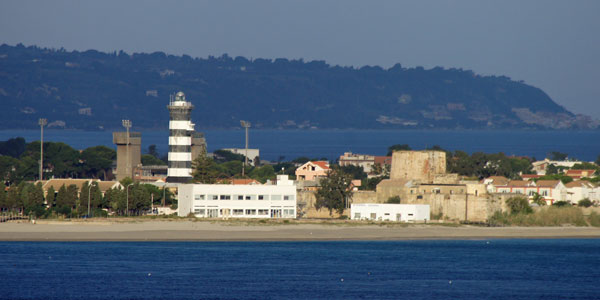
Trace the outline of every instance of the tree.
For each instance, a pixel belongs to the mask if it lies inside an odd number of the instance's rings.
[[[558,151],[554,151],[549,153],[549,159],[555,161],[563,161],[567,159],[568,158],[568,154],[559,152]]]
[[[54,205],[56,194],[56,192],[53,186],[50,186],[48,189],[46,197],[46,203],[49,209],[52,209]]]
[[[276,176],[275,172],[272,166],[270,165],[263,165],[265,166],[258,167],[253,169],[249,174],[250,177],[259,181],[264,184],[268,179],[274,180]]]
[[[583,207],[587,207],[585,208],[592,206],[593,204],[593,202],[588,198],[584,198],[586,199],[583,199],[578,202],[578,206]]]
[[[577,170],[595,170],[600,171],[600,166],[596,165],[595,163],[583,162],[581,163],[576,164],[570,169]]]
[[[544,200],[543,196],[542,196],[538,193],[534,193],[532,200],[532,202],[540,206],[542,206],[546,205],[546,201]]]
[[[389,197],[386,201],[386,203],[393,204],[400,204],[401,202],[401,198],[398,196],[392,196],[394,197]]]
[[[362,180],[367,178],[367,174],[364,171],[362,167],[353,165],[349,165],[341,167],[342,172],[351,175],[353,179],[358,179]]]
[[[149,145],[148,150],[148,154],[156,158],[159,158],[159,152],[158,154],[156,145],[152,144],[153,145]]]
[[[528,214],[533,212],[533,211],[528,202],[526,198],[520,197],[512,197],[506,200],[506,202],[507,207],[508,207],[511,214]]]
[[[106,172],[110,169],[112,164],[116,157],[116,153],[114,150],[104,146],[96,146],[94,147],[90,147],[84,150],[81,154],[81,158],[83,162],[82,169],[83,172],[86,177],[98,178],[100,174],[104,176],[102,178],[106,180]]]
[[[326,208],[329,210],[330,216],[334,210],[341,215],[347,207],[352,197],[353,193],[350,187],[351,185],[352,176],[343,172],[338,166],[334,166],[328,173],[326,177],[320,181],[320,186],[315,194],[316,199],[315,203],[315,207],[318,211],[321,208]]]
[[[217,179],[219,173],[216,164],[213,159],[208,157],[204,154],[201,154],[192,162],[193,170],[192,174],[195,181],[199,183],[211,184],[216,182],[216,177]]]
[[[162,160],[152,155],[148,154],[145,154],[141,156],[141,161],[142,165],[146,166],[151,165],[166,165],[166,163]]]
[[[7,196],[3,185],[1,185],[2,189],[1,191],[0,189],[0,211],[2,211],[8,208],[7,205]]]
[[[403,150],[408,151],[412,150],[410,146],[407,144],[394,144],[396,145],[389,146],[388,149],[386,156],[390,156],[392,155],[394,151],[398,151]]]

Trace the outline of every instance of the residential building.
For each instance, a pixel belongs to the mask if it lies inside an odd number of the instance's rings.
[[[361,154],[354,154],[351,152],[346,152],[341,156],[339,158],[339,165],[343,167],[351,165],[361,167],[365,173],[372,175],[380,175],[375,173],[382,173],[391,166],[391,156],[377,156]]]
[[[304,180],[316,180],[317,178],[326,177],[328,172],[330,171],[330,167],[328,161],[309,161],[296,169],[295,173],[297,180],[301,181]]]
[[[222,150],[226,150],[236,154],[242,155],[248,158],[248,163],[254,166],[256,166],[256,162],[260,160],[260,150],[258,149],[247,149],[247,153],[245,148],[226,148]]]
[[[532,200],[536,193],[543,197],[547,204],[550,205],[558,201],[567,201],[567,190],[564,184],[559,180],[538,180],[537,182],[533,181],[513,180],[506,184],[495,186],[496,193],[505,193],[520,194],[525,196],[530,200]]]
[[[575,164],[579,164],[583,162],[579,161],[552,161],[548,159],[546,159],[542,161],[537,161],[532,163],[533,169],[538,175],[546,175],[546,171],[549,165],[553,165],[557,167],[570,168],[572,168]]]
[[[74,184],[77,188],[80,195],[82,191],[83,192],[88,192],[82,190],[83,186],[86,182],[89,186],[90,183],[97,184],[99,189],[103,196],[107,190],[114,188],[124,188],[119,181],[102,181],[98,179],[50,179],[42,182],[42,188],[46,197],[48,190],[51,186],[57,193],[63,185],[67,187]]]
[[[576,180],[583,178],[590,178],[596,176],[597,173],[596,170],[577,170],[569,169],[571,170],[566,170],[565,175],[569,176]]]
[[[294,181],[290,180],[287,175],[277,175],[277,185],[239,185],[217,184],[180,184],[178,191],[178,216],[186,216],[191,213],[200,218],[295,218],[297,201],[296,188]]]
[[[366,203],[364,204],[351,204],[351,220],[358,220],[388,221],[403,222],[410,222],[421,221],[425,222],[430,220],[430,205],[408,204],[392,204],[370,203]]]
[[[566,201],[576,205],[580,200],[586,199],[586,198],[592,201],[600,201],[600,186],[596,186],[588,181],[584,181],[578,180],[566,184]]]

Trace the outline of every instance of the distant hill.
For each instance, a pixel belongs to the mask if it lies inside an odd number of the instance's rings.
[[[47,117],[50,126],[91,130],[121,128],[121,119],[131,119],[136,128],[167,129],[169,95],[181,90],[195,106],[192,117],[198,128],[239,128],[239,119],[249,120],[255,128],[528,128],[597,128],[599,124],[582,115],[575,115],[553,101],[542,90],[503,76],[481,76],[467,70],[436,68],[428,70],[421,67],[405,68],[398,64],[389,69],[367,66],[359,68],[332,66],[322,61],[232,58],[226,55],[204,59],[170,55],[160,52],[148,54],[104,53],[93,50],[83,52],[48,49],[36,47],[1,45],[0,50],[0,100],[3,106],[0,112],[0,129],[36,128],[38,118]]]

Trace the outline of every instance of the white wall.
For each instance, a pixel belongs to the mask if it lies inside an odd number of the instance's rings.
[[[178,201],[178,216],[187,216],[191,211],[198,217],[223,218],[225,217],[240,218],[296,218],[296,205],[297,201],[296,186],[289,183],[292,181],[281,180],[279,185],[238,185],[216,184],[211,185],[207,184],[183,184],[179,186]],[[240,196],[242,200],[238,200]]]
[[[430,220],[430,205],[404,204],[351,204],[351,219],[356,220],[367,220],[390,221],[395,221],[408,222]]]

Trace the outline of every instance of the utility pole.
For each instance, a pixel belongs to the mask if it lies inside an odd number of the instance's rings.
[[[251,126],[251,123],[243,120],[241,120],[240,123],[243,128],[245,128],[245,161],[243,165],[242,172],[242,177],[244,177],[245,171],[245,167],[248,163],[248,131]]]
[[[43,133],[43,129],[46,124],[47,126],[47,119],[45,118],[40,118],[38,122],[41,128],[41,133],[40,152],[40,160],[39,173],[39,177],[40,183],[43,179]]]
[[[126,143],[127,143],[126,147],[127,157],[126,168],[126,172],[130,177],[133,181],[133,173],[131,167],[131,160],[129,148],[130,140],[130,135],[129,131],[132,126],[132,124],[130,120],[122,120],[122,124],[126,129]]]

